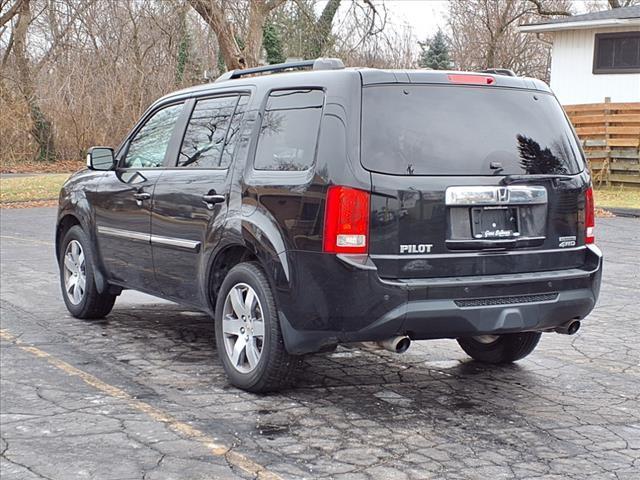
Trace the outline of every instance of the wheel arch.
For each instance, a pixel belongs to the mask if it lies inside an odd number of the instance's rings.
[[[73,213],[67,212],[61,216],[57,224],[56,230],[55,241],[55,252],[57,260],[60,260],[60,246],[63,238],[67,231],[73,226],[78,225],[86,231],[86,230],[78,216]]]
[[[60,262],[60,253],[62,240],[67,232],[74,226],[79,226],[87,236],[92,247],[88,253],[93,264],[94,276],[95,285],[99,293],[105,292],[109,287],[100,261],[96,239],[89,227],[88,222],[83,217],[72,211],[67,211],[60,214],[56,229],[55,243],[56,257],[57,261]]]
[[[207,276],[204,284],[207,289],[206,296],[211,312],[215,312],[217,293],[228,271],[236,265],[243,262],[254,261],[261,266],[277,299],[276,285],[289,280],[288,264],[283,241],[278,232],[272,229],[269,233],[254,223],[243,219],[241,228],[237,228],[236,232],[241,231],[240,235],[235,235],[216,249],[210,257],[206,271]]]
[[[207,270],[206,286],[207,290],[207,298],[211,312],[215,312],[217,296],[221,285],[228,272],[237,264],[248,261],[258,261],[255,251],[240,243],[230,243],[219,249],[212,255]]]

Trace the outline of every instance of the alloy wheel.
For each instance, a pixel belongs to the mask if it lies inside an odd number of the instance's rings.
[[[85,257],[81,244],[76,240],[71,240],[66,247],[63,259],[65,293],[68,299],[73,305],[77,305],[81,303],[84,297],[86,288],[86,280]]]
[[[246,283],[238,283],[231,288],[227,295],[223,306],[222,327],[224,338],[225,353],[235,369],[242,373],[249,373],[255,369],[261,357],[264,345],[265,326],[262,307],[259,299],[254,289]]]

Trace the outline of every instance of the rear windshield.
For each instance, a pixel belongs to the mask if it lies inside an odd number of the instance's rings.
[[[492,87],[436,85],[388,85],[363,88],[361,155],[363,166],[369,170],[398,175],[481,175],[504,174],[575,174],[583,170],[583,162],[573,133],[558,102],[552,95],[540,92]]]

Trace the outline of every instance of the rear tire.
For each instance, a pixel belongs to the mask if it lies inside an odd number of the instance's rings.
[[[230,383],[241,389],[256,393],[276,391],[292,384],[295,379],[295,372],[300,362],[300,358],[289,354],[285,347],[274,297],[266,276],[259,264],[251,262],[239,264],[231,269],[225,278],[218,293],[215,316],[215,333],[218,354]]]
[[[82,319],[98,319],[104,317],[111,312],[117,296],[106,292],[100,293],[97,289],[94,278],[94,256],[90,241],[86,234],[79,225],[75,225],[68,230],[64,236],[60,246],[59,259],[60,282],[65,305],[72,316]]]
[[[496,336],[497,338],[491,341],[486,341],[489,336],[475,337],[466,337],[457,339],[458,343],[465,352],[476,361],[487,363],[496,364],[510,363],[522,359],[531,353],[536,348],[541,336],[541,332],[521,332],[523,333],[508,334]]]

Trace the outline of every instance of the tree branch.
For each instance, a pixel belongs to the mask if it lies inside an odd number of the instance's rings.
[[[18,12],[21,6],[22,0],[16,0],[15,2],[4,14],[0,15],[0,27],[2,27],[10,21]]]
[[[564,10],[547,10],[544,6],[542,0],[528,0],[535,6],[537,14],[544,16],[572,16],[571,12]],[[615,1],[617,0],[609,0],[611,1]]]

